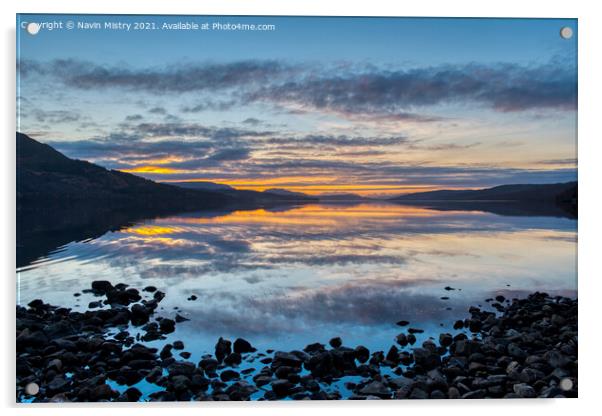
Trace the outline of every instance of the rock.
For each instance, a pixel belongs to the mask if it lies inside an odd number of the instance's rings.
[[[445,394],[440,390],[435,390],[430,393],[430,399],[445,399],[447,398]]]
[[[219,363],[216,359],[210,358],[204,358],[198,363],[199,367],[200,367],[207,372],[212,373],[210,372],[215,372],[219,364]]]
[[[520,372],[519,376],[519,380],[527,384],[531,385],[537,381],[542,379],[546,376],[543,372],[536,370],[532,368],[526,367]]]
[[[272,378],[270,376],[258,374],[254,378],[253,376],[253,380],[257,386],[263,386],[269,384],[271,381],[272,383]]]
[[[307,353],[313,353],[326,350],[325,349],[325,345],[317,342],[315,343],[309,344],[302,350],[305,351]]]
[[[119,396],[118,392],[111,389],[109,385],[105,384],[101,384],[92,389],[89,394],[89,401],[96,402],[104,400],[108,400]]]
[[[529,385],[525,383],[518,383],[513,385],[514,394],[515,392],[519,397],[524,398],[535,398],[536,396],[536,392],[534,388]]]
[[[174,332],[175,330],[175,321],[171,319],[165,318],[164,318],[159,321],[159,327],[162,333],[166,333],[165,334]]]
[[[221,336],[215,346],[215,355],[218,361],[221,362],[223,361],[225,357],[231,353],[231,341],[223,339]]]
[[[188,376],[180,374],[181,375],[176,375],[171,377],[170,380],[173,387],[173,390],[177,393],[181,393],[186,391],[190,388],[191,380]]]
[[[227,369],[223,371],[222,371],[220,375],[220,379],[225,382],[231,381],[231,380],[240,378],[240,374],[233,370]]]
[[[423,333],[424,331],[424,330],[416,328],[409,328],[408,331],[409,334]]]
[[[487,393],[488,392],[484,389],[477,389],[479,390],[470,391],[462,395],[461,399],[481,399],[485,397]]]
[[[527,353],[516,344],[514,343],[510,343],[507,348],[508,352],[508,354],[515,358],[519,359],[523,359],[527,357]]]
[[[453,326],[453,329],[457,330],[465,328],[464,327],[464,321],[460,320],[456,320]]]
[[[461,398],[461,396],[459,390],[455,387],[450,387],[448,390],[448,398],[451,399],[457,399]]]
[[[470,331],[474,333],[478,333],[481,329],[482,325],[481,321],[477,319],[470,319],[468,323],[468,327]]]
[[[354,351],[355,358],[361,363],[363,363],[367,362],[370,356],[370,354],[369,350],[365,347],[360,345],[355,348]]]
[[[180,315],[181,314],[176,314],[175,317],[175,322],[178,323],[185,322],[191,320],[187,318]]]
[[[439,342],[441,346],[445,347],[449,347],[453,342],[453,338],[451,334],[447,333],[442,333],[444,334],[440,334],[439,338]]]
[[[240,354],[254,352],[257,350],[246,340],[241,338],[237,338],[234,342],[233,347],[234,352]]]
[[[274,381],[271,383],[272,391],[277,395],[275,396],[282,397],[287,396],[292,390],[294,386],[290,381],[286,380],[279,379]]]
[[[406,335],[402,333],[396,336],[396,342],[403,347],[407,346],[408,344],[408,339]]]
[[[187,300],[192,301],[194,301],[198,299],[198,297],[197,296],[193,294],[192,296],[191,294],[191,296],[187,298]]]
[[[392,363],[397,364],[399,361],[399,351],[394,345],[392,346],[391,346],[385,358]]]
[[[148,322],[149,318],[152,313],[152,310],[150,310],[144,306],[140,304],[134,304],[131,308],[130,313],[132,324],[137,326],[142,325]]]
[[[130,403],[131,402],[137,402],[142,396],[142,394],[137,388],[133,387],[129,387],[124,393],[124,395]]]
[[[152,292],[150,293],[157,291],[157,288],[154,286],[147,286],[142,290],[146,292]]]
[[[274,353],[273,361],[272,365],[275,367],[282,365],[287,365],[293,367],[299,367],[303,364],[303,360],[296,355],[288,352],[278,351]]]
[[[396,325],[401,326],[405,326],[409,325],[410,322],[405,320],[401,320],[397,322]]]
[[[379,381],[373,381],[360,389],[359,393],[365,396],[375,396],[381,398],[390,398],[392,394],[390,390],[386,385]]]
[[[429,370],[437,367],[441,364],[441,360],[440,356],[434,353],[427,349],[423,348],[414,348],[413,351],[414,362],[425,370]]]
[[[173,345],[173,349],[178,350],[183,350],[185,347],[184,343],[180,340],[175,340],[177,341],[174,341],[172,345]]]
[[[61,375],[58,375],[52,379],[46,386],[47,390],[48,388],[49,393],[54,394],[62,391],[66,389],[70,382]]]
[[[182,358],[187,359],[191,357],[191,353],[186,351],[184,351],[179,354]]]
[[[289,375],[296,372],[296,369],[292,367],[286,366],[280,366],[279,368],[278,366],[274,372],[275,376],[280,379],[288,379]]]
[[[455,288],[448,286],[447,285],[444,289],[444,290],[449,291],[455,290]]]
[[[411,393],[408,398],[411,399],[429,399],[429,394],[421,388],[417,387],[413,388]]]
[[[235,366],[239,365],[242,361],[241,355],[238,353],[234,352],[226,356],[223,360],[225,364],[231,366]]]
[[[543,357],[551,367],[556,368],[565,368],[572,364],[572,360],[568,357],[561,353],[555,350],[553,350],[545,353]]]
[[[58,359],[53,359],[49,361],[46,367],[48,369],[53,369],[60,372],[63,366],[63,364],[61,360],[57,358]]]
[[[195,372],[196,367],[193,363],[185,361],[179,361],[175,362],[168,366],[167,370],[170,376],[183,375],[190,377]]]
[[[456,341],[455,341],[452,347],[451,347],[453,352],[455,356],[468,356],[470,355],[472,350],[472,346],[471,342],[465,339],[460,339]]]
[[[495,300],[500,303],[505,301],[506,300],[504,296],[500,295],[499,295],[495,297]]]
[[[109,281],[103,280],[99,280],[97,281],[93,281],[91,285],[93,292],[97,294],[104,295],[113,290],[113,286]]]
[[[237,381],[227,388],[226,392],[231,400],[236,401],[249,400],[252,394],[258,391],[256,387],[250,384],[245,381]]]
[[[338,348],[342,346],[342,339],[339,337],[335,337],[331,339],[330,338],[329,345],[333,348]]]
[[[169,344],[165,344],[160,353],[160,358],[164,360],[168,358],[172,357],[172,350],[173,346]]]
[[[16,341],[18,350],[21,349],[31,347],[36,348],[45,346],[48,342],[47,336],[41,331],[30,331],[29,328],[26,328],[18,335]]]
[[[400,363],[407,366],[411,364],[414,360],[412,355],[405,351],[401,352],[399,357],[400,361]]]

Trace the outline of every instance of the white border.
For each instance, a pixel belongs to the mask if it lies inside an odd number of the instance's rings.
[[[6,415],[46,413],[68,415],[106,415],[107,411],[114,415],[143,411],[147,415],[162,415],[171,410],[180,414],[211,414],[280,415],[333,414],[364,415],[369,412],[384,414],[412,413],[446,415],[474,413],[493,415],[530,411],[548,415],[586,414],[596,407],[601,389],[600,342],[600,277],[597,261],[602,247],[598,242],[601,233],[599,215],[602,174],[599,131],[602,63],[600,57],[602,37],[602,19],[595,2],[578,0],[530,2],[523,0],[506,0],[494,2],[465,0],[429,0],[398,2],[382,0],[357,1],[347,0],[177,0],[154,1],[150,0],[103,0],[95,3],[63,0],[44,1],[40,0],[4,0],[1,4],[3,63],[0,68],[4,94],[0,101],[3,132],[0,166],[2,170],[0,211],[3,224],[0,252],[2,269],[1,282],[3,340],[0,344],[3,362],[0,367],[1,403]],[[15,16],[16,12],[45,13],[126,13],[135,14],[300,15],[505,17],[559,17],[579,19],[579,238],[580,354],[579,399],[569,400],[445,401],[361,402],[245,403],[158,404],[142,405],[131,404],[44,406],[19,406],[14,404],[14,369],[15,241],[14,210],[15,151],[14,144],[15,122]]]

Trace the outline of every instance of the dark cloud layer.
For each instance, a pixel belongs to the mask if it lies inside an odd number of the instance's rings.
[[[278,85],[268,85],[249,95],[251,101],[260,100],[295,103],[319,110],[330,110],[351,115],[380,114],[412,118],[411,114],[404,112],[410,109],[447,103],[472,102],[484,105],[497,111],[508,112],[535,109],[554,109],[567,110],[576,108],[576,73],[571,69],[551,64],[529,67],[510,64],[488,66],[471,64],[453,66],[449,65],[401,71],[379,71],[297,80]]]
[[[153,69],[135,69],[124,67],[108,67],[75,60],[57,60],[49,63],[26,61],[21,64],[19,69],[22,76],[43,75],[54,77],[68,87],[90,90],[106,88],[119,88],[156,94],[171,93],[230,91],[225,100],[202,102],[196,106],[182,108],[184,112],[196,112],[208,109],[226,109],[237,103],[269,102],[276,105],[293,104],[303,110],[335,112],[350,117],[368,117],[398,120],[434,121],[440,118],[413,112],[418,108],[450,103],[471,103],[502,112],[549,109],[560,110],[572,110],[576,109],[577,83],[575,68],[551,62],[537,66],[524,66],[515,64],[465,65],[444,65],[403,70],[385,70],[374,67],[349,69],[312,67],[286,64],[278,61],[243,61],[227,63],[192,63]]]
[[[241,61],[223,64],[209,63],[193,63],[161,68],[133,69],[122,66],[116,66],[110,67],[73,59],[62,59],[44,63],[30,60],[22,60],[19,66],[21,76],[36,75],[49,75],[55,77],[68,86],[81,89],[124,88],[129,90],[144,91],[155,93],[201,91],[212,91],[265,81],[299,70],[277,61]]]

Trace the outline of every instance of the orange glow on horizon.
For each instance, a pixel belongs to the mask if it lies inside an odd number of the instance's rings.
[[[269,189],[278,188],[287,190],[293,192],[300,192],[309,195],[317,196],[321,194],[352,193],[363,196],[373,196],[384,195],[391,196],[409,193],[432,191],[442,189],[472,189],[464,187],[443,187],[432,185],[417,184],[411,185],[358,184],[338,183],[340,179],[333,176],[285,176],[283,177],[255,179],[249,178],[238,179],[218,178],[214,178],[210,179],[204,178],[181,180],[164,180],[163,183],[178,182],[186,182],[190,183],[201,182],[209,182],[231,186],[235,189],[240,190],[250,190],[262,192]]]
[[[165,167],[148,165],[138,166],[133,168],[127,169],[120,169],[120,171],[128,173],[138,173],[161,174],[168,174],[187,173],[187,171]]]

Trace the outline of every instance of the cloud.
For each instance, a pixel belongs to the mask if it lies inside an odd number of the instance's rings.
[[[309,134],[309,135],[286,137],[271,137],[263,142],[274,145],[295,145],[299,147],[310,147],[322,145],[346,147],[359,147],[390,146],[407,144],[411,142],[405,136],[383,137],[369,137],[359,136],[337,135],[325,135]]]
[[[222,161],[241,160],[250,158],[250,150],[245,148],[231,148],[229,149],[225,149],[219,150],[213,153],[210,157],[211,160]]]
[[[167,114],[167,110],[165,108],[161,107],[154,107],[148,110],[148,112],[152,114],[156,114],[163,115]]]
[[[256,126],[262,123],[262,121],[256,118],[251,117],[242,121],[243,124],[247,124],[249,125]]]
[[[225,140],[244,137],[260,137],[269,136],[274,133],[270,131],[261,131],[241,129],[229,127],[218,128],[196,123],[142,123],[135,126],[131,126],[132,130],[149,137],[192,137],[197,138],[208,137],[217,140]]]
[[[557,65],[556,61],[535,65],[521,65],[509,63],[489,64],[451,64],[407,69],[383,69],[373,65],[364,67],[359,66],[321,67],[314,65],[294,65],[272,60],[250,60],[225,63],[186,63],[176,66],[149,68],[110,67],[71,59],[42,62],[25,60],[19,64],[20,76],[41,75],[53,77],[68,87],[86,90],[114,88],[154,94],[177,93],[224,93],[224,98],[217,102],[209,98],[196,105],[183,107],[181,111],[193,113],[208,110],[225,110],[237,104],[269,103],[287,111],[300,114],[308,112],[330,112],[353,119],[367,119],[424,122],[439,121],[440,117],[418,113],[417,109],[449,104],[469,105],[488,108],[498,112],[514,112],[534,110],[576,110],[577,82],[575,67],[568,65]]]
[[[417,140],[416,144],[410,144],[410,149],[423,150],[437,151],[454,150],[463,150],[472,148],[480,146],[483,143],[477,142],[466,144],[448,143],[444,143],[429,145],[420,145]]]
[[[524,66],[513,64],[481,65],[476,64],[460,65],[447,65],[395,71],[377,69],[334,76],[309,77],[278,84],[269,84],[247,95],[247,100],[295,104],[307,109],[319,111],[331,111],[350,116],[362,115],[420,120],[421,116],[409,113],[412,109],[450,103],[472,103],[486,106],[496,111],[509,112],[539,109],[576,110],[577,79],[574,68],[550,63],[538,66]]]
[[[566,158],[564,159],[555,159],[541,160],[536,162],[537,164],[544,165],[563,165],[576,166],[577,164],[577,159],[575,158]]]
[[[64,123],[71,123],[79,121],[81,119],[81,115],[77,113],[72,111],[60,110],[46,110],[36,109],[31,112],[36,121],[43,123],[49,123],[53,124]]]
[[[207,100],[203,102],[192,106],[185,106],[181,108],[181,111],[185,113],[197,113],[207,111],[224,111],[228,110],[236,105],[237,101],[233,100],[223,101],[219,101]]]
[[[157,68],[134,69],[123,66],[106,66],[84,61],[72,59],[59,59],[43,63],[31,60],[22,60],[19,66],[19,72],[22,76],[39,75],[49,75],[55,77],[67,86],[80,89],[93,90],[107,88],[117,88],[161,94],[169,92],[212,91],[263,82],[297,71],[299,69],[277,61],[269,60],[250,60],[227,63],[183,63],[176,66]]]

